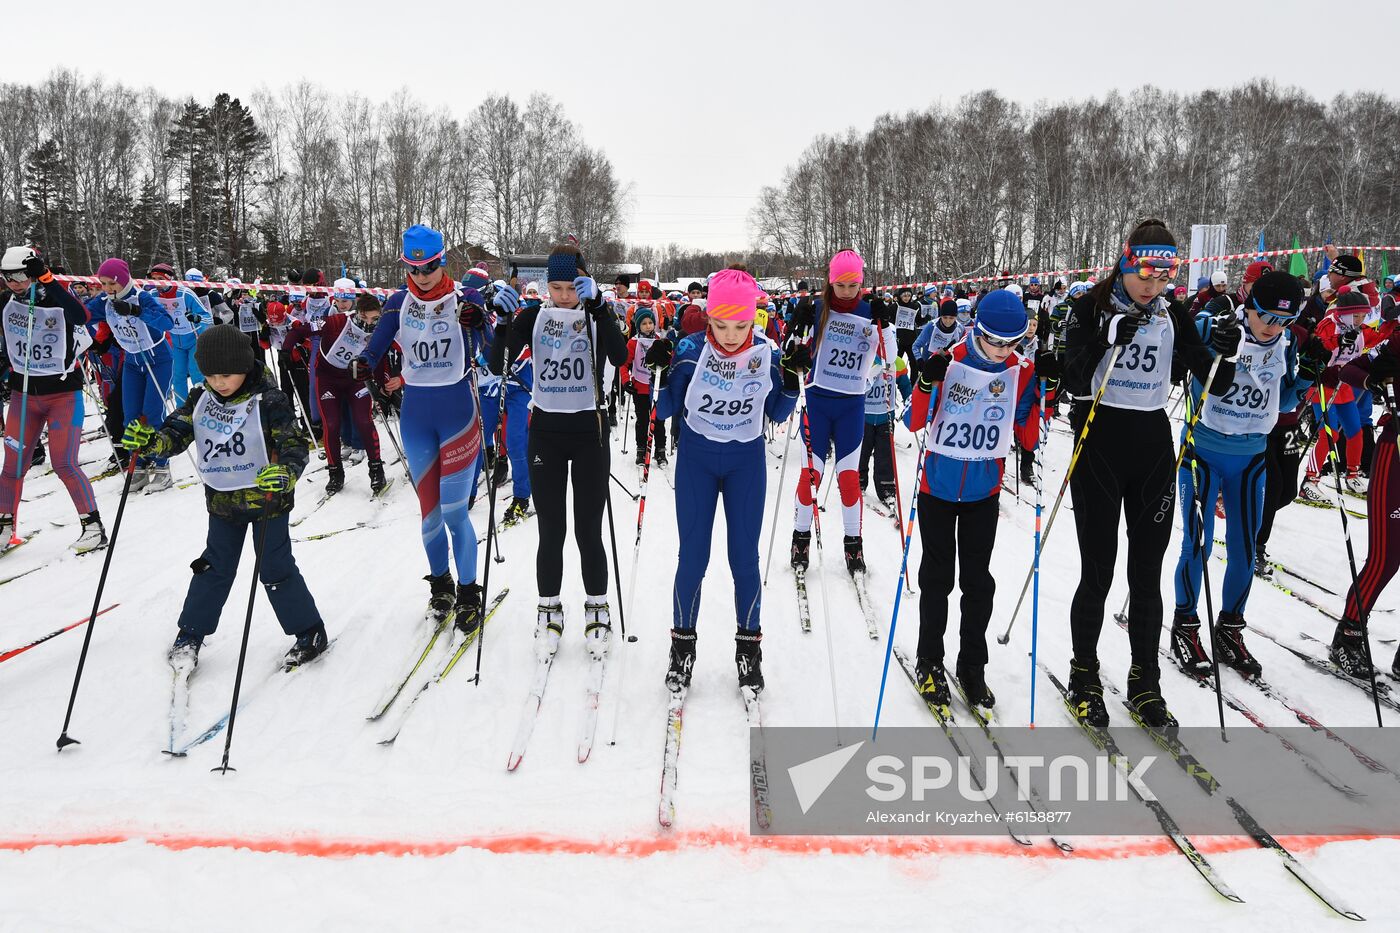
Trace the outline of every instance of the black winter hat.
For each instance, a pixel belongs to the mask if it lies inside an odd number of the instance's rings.
[[[195,351],[195,360],[201,372],[207,375],[231,375],[248,373],[253,367],[255,361],[250,338],[232,324],[223,324],[208,328],[198,336]]]
[[[1332,306],[1332,310],[1342,314],[1350,314],[1369,311],[1371,307],[1369,300],[1364,293],[1357,291],[1350,291],[1338,296]]]
[[[1363,277],[1365,273],[1360,258],[1350,254],[1340,254],[1332,263],[1328,271],[1351,278]]]
[[[1296,317],[1301,310],[1304,298],[1302,288],[1296,277],[1284,271],[1271,271],[1259,278],[1253,285],[1250,296],[1262,311],[1284,317]]]

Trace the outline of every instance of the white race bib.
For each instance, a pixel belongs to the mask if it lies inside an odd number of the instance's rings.
[[[195,329],[186,316],[184,294],[182,290],[177,289],[175,296],[168,298],[162,296],[157,292],[151,292],[164,307],[171,318],[173,323],[171,333],[177,335],[185,335],[194,333]]]
[[[771,368],[772,344],[756,337],[753,346],[732,356],[722,355],[706,340],[687,388],[684,405],[686,423],[690,428],[708,439],[721,442],[750,442],[762,436],[767,394],[772,385]]]
[[[1101,402],[1110,407],[1144,411],[1158,410],[1165,407],[1170,391],[1170,374],[1174,342],[1174,327],[1170,315],[1160,309],[1135,333],[1133,341],[1120,350],[1112,373],[1108,374],[1108,363],[1113,354],[1111,349],[1106,351],[1098,366],[1091,384],[1091,394],[1097,392],[1106,375],[1109,381]]]
[[[50,307],[33,307],[32,327],[29,304],[11,298],[5,306],[4,313],[5,343],[8,357],[15,372],[33,377],[64,375],[72,369],[65,361],[67,346],[65,335],[68,327],[63,309]]]
[[[591,353],[592,339],[584,328],[591,326],[584,310],[566,310],[545,304],[539,309],[532,334],[532,349],[534,364],[533,406],[543,411],[567,413],[597,409]]]
[[[959,460],[988,460],[1005,458],[1012,444],[1020,367],[1014,367],[998,372],[986,372],[959,361],[950,363],[941,391],[939,405],[927,443],[928,451]]]
[[[865,395],[865,415],[889,415],[894,396],[895,378],[892,373],[888,373],[885,366],[878,364],[872,372],[871,384]]]
[[[880,338],[879,329],[872,321],[861,316],[832,311],[827,317],[825,328],[818,346],[817,358],[813,362],[815,370],[810,385],[849,395],[864,395],[866,388],[866,375]]]
[[[150,328],[137,315],[127,316],[116,312],[109,298],[106,309],[106,320],[111,331],[118,344],[128,353],[140,353],[151,350],[159,341],[159,337],[151,332]],[[138,298],[133,292],[131,298]]]
[[[450,291],[446,296],[426,303],[409,293],[405,297],[400,313],[399,341],[404,351],[403,380],[409,385],[418,386],[454,385],[467,375],[467,361],[466,336],[459,322],[456,291]]]
[[[1223,396],[1207,395],[1200,417],[1203,424],[1221,433],[1231,435],[1254,434],[1269,434],[1278,419],[1278,390],[1286,370],[1287,332],[1266,347],[1254,342],[1248,326],[1244,326],[1240,348],[1236,361],[1235,379]]]
[[[651,383],[651,371],[645,361],[646,356],[657,337],[649,337],[637,336],[635,354],[632,364],[631,371],[632,379],[638,384],[649,387]]]
[[[966,327],[959,323],[955,323],[952,331],[943,331],[936,321],[930,331],[930,338],[927,345],[929,354],[944,350],[960,342],[966,334]]]
[[[370,340],[370,333],[359,327],[353,318],[347,317],[346,322],[336,340],[328,349],[323,346],[322,353],[327,362],[339,369],[347,369],[352,361],[363,354]]]
[[[916,325],[916,321],[919,309],[915,307],[910,307],[899,305],[896,310],[895,327],[902,330],[913,329]]]
[[[240,331],[251,334],[257,332],[260,328],[260,324],[255,313],[256,302],[246,300],[239,303],[237,310],[237,321]]]
[[[228,491],[252,488],[256,485],[256,476],[269,463],[259,408],[259,394],[238,405],[227,405],[206,387],[193,412],[195,456],[201,480],[215,490]]]
[[[316,330],[319,330],[322,323],[331,310],[331,299],[321,296],[308,296],[306,303],[304,320]]]

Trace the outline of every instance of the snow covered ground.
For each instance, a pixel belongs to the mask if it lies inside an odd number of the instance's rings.
[[[657,792],[665,717],[665,671],[676,536],[671,488],[653,471],[627,667],[615,746],[608,744],[615,682],[610,680],[592,760],[579,766],[575,748],[587,666],[573,540],[566,549],[566,632],[525,761],[513,775],[504,768],[532,671],[534,521],[503,533],[489,584],[511,592],[486,632],[481,685],[471,683],[476,654],[420,700],[393,747],[378,745],[387,725],[364,720],[420,642],[427,593],[415,502],[396,462],[398,481],[383,505],[370,503],[364,467],[351,468],[346,490],[292,532],[298,538],[371,520],[372,526],[295,546],[336,645],[325,658],[290,677],[273,673],[288,643],[259,593],[228,776],[209,773],[222,754],[223,735],[178,760],[166,757],[170,676],[164,657],[206,527],[199,486],[130,501],[102,605],[121,604],[98,621],[70,733],[83,744],[54,752],[84,629],[66,634],[0,666],[0,929],[40,930],[205,928],[396,929],[443,921],[454,926],[615,929],[662,921],[679,930],[724,925],[884,929],[948,922],[995,930],[1028,920],[1060,930],[1107,918],[1119,929],[1158,929],[1190,921],[1271,930],[1310,930],[1346,923],[1310,897],[1269,854],[1238,838],[1199,841],[1247,905],[1222,902],[1164,839],[1084,840],[1069,858],[1042,844],[1025,853],[1004,839],[757,840],[748,836],[747,733],[734,679],[732,591],[718,522],[693,685],[687,704],[675,830],[657,829]],[[43,533],[0,561],[0,579],[42,568],[0,587],[0,653],[88,614],[103,555],[71,556],[77,521],[56,477],[45,471],[27,481],[20,527]],[[813,633],[800,632],[784,553],[792,524],[786,507],[764,607],[765,715],[770,726],[831,724],[822,587],[811,577]],[[824,558],[843,725],[870,724],[898,572],[899,538],[893,526],[867,511],[866,544],[882,640],[868,639],[833,544]],[[1400,927],[1393,877],[1400,866],[1400,841],[1286,841],[1380,929]],[[1343,593],[1349,576],[1337,512],[1293,506],[1281,513],[1270,553]],[[194,684],[188,732],[195,734],[227,711],[253,557],[249,548],[217,635],[206,643]],[[1334,726],[1372,723],[1370,703],[1358,690],[1310,671],[1279,646],[1253,638],[1268,677]],[[1044,559],[1039,652],[1058,671],[1068,664],[1067,608],[1079,573],[1072,513],[1063,509]],[[1005,494],[997,547],[999,593],[992,634],[1003,630],[1032,554],[1033,510]],[[1029,718],[1029,603],[1006,648],[993,645],[988,676],[1007,724]],[[1293,644],[1303,629],[1326,641],[1333,623],[1272,586],[1255,584],[1249,619]],[[1214,723],[1215,697],[1166,670],[1163,689],[1184,724]],[[904,679],[892,675],[881,725],[933,725]],[[612,487],[625,591],[637,505]],[[1126,636],[1109,622],[1103,636],[1104,675],[1121,684],[1128,668]],[[1047,508],[1069,456],[1071,438],[1056,430],[1048,449]],[[904,600],[896,641],[912,651],[917,633],[917,598]],[[1037,689],[1037,722],[1067,722],[1043,679]],[[110,532],[122,478],[101,481],[97,493]],[[907,506],[916,450],[901,428],[901,478]],[[324,471],[299,486],[298,517],[318,499]],[[1254,708],[1275,725],[1296,725],[1287,710],[1260,697]],[[770,446],[769,505],[781,470],[782,435]],[[619,452],[613,473],[635,490],[638,470]],[[1377,637],[1395,635],[1394,611],[1375,616]],[[1298,587],[1336,612],[1340,598]],[[106,454],[100,437],[84,447],[87,458]],[[172,460],[178,478],[193,475],[189,460]],[[1364,556],[1364,523],[1356,522],[1352,539]],[[796,463],[781,495],[791,498]],[[485,500],[472,513],[484,529]]]

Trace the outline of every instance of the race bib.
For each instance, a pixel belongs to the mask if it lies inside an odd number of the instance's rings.
[[[539,309],[532,334],[532,347],[534,366],[533,406],[544,411],[566,413],[593,410],[597,408],[591,355],[592,339],[585,328],[590,326],[586,312],[579,310],[566,310],[547,305]]]
[[[899,305],[896,310],[895,325],[897,329],[905,330],[912,329],[916,326],[916,321],[918,313],[918,308]]]
[[[347,317],[345,325],[334,343],[327,349],[323,347],[322,352],[327,362],[339,369],[347,369],[352,361],[363,354],[370,340],[370,334],[357,325],[353,318]]]
[[[687,389],[684,403],[686,424],[695,432],[711,440],[722,442],[750,442],[762,435],[766,397],[772,383],[770,368],[773,346],[765,340],[755,339],[753,346],[732,356],[720,355],[706,339]]]
[[[1254,342],[1249,329],[1245,326],[1236,362],[1235,379],[1222,396],[1207,395],[1201,413],[1201,422],[1216,431],[1230,435],[1270,433],[1278,419],[1278,390],[1286,369],[1287,333],[1267,347]]]
[[[1096,393],[1106,377],[1108,381],[1101,403],[1110,407],[1146,411],[1165,408],[1170,390],[1170,372],[1174,341],[1174,328],[1169,314],[1159,310],[1136,333],[1132,342],[1120,350],[1112,373],[1107,369],[1113,350],[1106,351],[1099,364],[1091,384],[1092,393]]]
[[[195,333],[195,327],[186,316],[186,309],[183,291],[177,289],[176,296],[167,298],[153,292],[158,301],[163,305],[172,320],[171,333],[177,335],[186,335]]]
[[[832,311],[828,316],[814,363],[815,371],[809,384],[825,389],[849,395],[863,395],[866,390],[866,374],[880,338],[879,329],[872,321],[861,316]]]
[[[106,320],[115,340],[127,353],[141,353],[154,348],[160,340],[137,315],[127,316],[116,313],[109,299],[106,309]]]
[[[1004,458],[1011,449],[1020,367],[1014,367],[998,372],[986,372],[955,360],[950,365],[941,390],[938,409],[927,442],[928,451],[959,460],[987,460]]]
[[[651,386],[651,371],[645,362],[646,355],[657,338],[637,336],[636,341],[636,348],[631,373],[633,380],[637,383],[644,386]]]
[[[318,331],[331,310],[331,299],[321,296],[309,296],[306,301],[304,320]]]
[[[239,304],[237,310],[237,320],[239,329],[245,333],[256,333],[260,328],[260,324],[255,313],[256,303],[251,301],[244,301]]]
[[[227,405],[206,387],[193,412],[196,463],[202,481],[215,490],[228,491],[252,488],[256,485],[256,476],[269,463],[259,409],[261,396],[256,395],[237,405]]]
[[[893,375],[886,372],[886,367],[877,365],[873,371],[870,386],[865,395],[865,415],[889,415],[894,397],[895,379]]]
[[[410,386],[431,386],[455,384],[467,375],[466,336],[459,322],[456,291],[431,302],[424,302],[411,294],[407,295],[400,310],[400,324],[399,341],[404,351],[403,380]]]
[[[11,298],[5,306],[4,315],[5,340],[7,355],[15,372],[33,377],[64,375],[73,368],[65,363],[66,349],[65,332],[68,327],[62,308],[34,307],[31,316],[29,305]]]

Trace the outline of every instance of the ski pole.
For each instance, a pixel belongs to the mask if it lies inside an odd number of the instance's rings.
[[[1348,558],[1353,591],[1358,596],[1358,607],[1361,593],[1354,551],[1349,529],[1349,521],[1341,484],[1342,480],[1337,449],[1339,440],[1327,417],[1327,395],[1325,386],[1318,386],[1322,417],[1321,430],[1326,431],[1330,441],[1328,456],[1334,477],[1337,499],[1337,507],[1341,520]],[[1358,623],[1361,629],[1366,663],[1368,668],[1370,686],[1378,727],[1383,725],[1369,640],[1368,625],[1369,612],[1359,613]]]
[[[766,587],[773,554],[777,530],[777,522],[781,506],[782,494],[789,457],[792,438],[795,432],[791,416],[785,424],[786,438],[782,458],[783,462],[780,471],[780,477],[774,501],[773,513],[770,525],[770,542],[768,547],[763,578],[763,586]]]
[[[1045,398],[1048,382],[1042,377],[1039,381],[1040,398],[1042,403],[1035,460],[1036,475],[1032,605],[1030,700],[1030,726],[1035,727],[1036,678],[1035,673],[1037,663],[1038,643],[1038,617],[1040,566],[1043,473],[1043,448],[1048,440],[1050,429],[1050,421],[1045,406]]]
[[[97,391],[92,388],[89,377],[87,362],[85,359],[80,365],[84,386],[84,392],[94,403],[98,411],[101,431],[107,438],[112,448],[115,462],[120,463],[120,457],[118,453],[118,442],[107,429],[107,407],[102,401],[100,395],[100,385]]]
[[[263,554],[265,549],[267,529],[267,520],[264,516],[258,520],[259,527],[255,544],[255,557],[243,632],[230,709],[224,750],[221,765],[211,769],[225,774],[229,771],[236,770],[229,765],[229,757],[233,735],[252,619]]]
[[[1211,652],[1214,682],[1222,741],[1226,741],[1219,664],[1214,615],[1204,529],[1205,490],[1201,488],[1197,470],[1197,457],[1194,447],[1194,426],[1206,402],[1208,392],[1215,377],[1223,355],[1216,354],[1198,404],[1193,408],[1189,382],[1183,387],[1183,396],[1186,400],[1187,418],[1182,454],[1190,448],[1190,470],[1192,482],[1192,498],[1196,533],[1195,550],[1202,563],[1202,588],[1206,599],[1208,632],[1212,648]]]
[[[907,579],[909,549],[912,541],[918,503],[918,491],[920,487],[926,456],[926,445],[931,431],[925,430],[921,439],[918,458],[916,466],[915,486],[911,494],[911,505],[908,516],[902,555],[901,573]],[[887,641],[874,721],[871,736],[872,741],[876,739],[888,676],[894,638],[903,591],[903,587],[897,587]]]
[[[29,289],[26,334],[23,364],[24,368],[17,442],[12,448],[15,452],[16,462],[15,484],[16,488],[15,500],[11,517],[11,535],[8,543],[11,547],[23,544],[25,539],[18,535],[18,518],[20,502],[19,486],[28,467],[26,452],[26,441],[27,419],[30,398],[29,391],[31,362],[33,358],[32,342],[34,321],[34,308],[37,284],[31,280]]]
[[[59,751],[70,744],[78,744],[78,740],[70,737],[68,733],[78,690],[96,623],[96,618],[112,560],[115,551],[125,509],[129,496],[132,479],[139,458],[134,451],[129,457],[124,484],[112,530],[111,538],[105,554],[97,588],[89,618],[93,620],[86,630],[61,733],[56,742]]]
[[[908,542],[903,524],[899,520],[899,515],[903,512],[894,434],[896,425],[894,409],[894,399],[896,383],[893,363],[886,357],[885,344],[882,337],[878,337],[877,350],[884,363],[884,377],[887,381],[886,390],[889,425],[889,438],[891,467],[894,478],[896,501],[895,513],[897,530],[901,538],[901,545],[907,553]],[[904,587],[912,594],[913,592],[906,565],[903,572]]]
[[[840,722],[836,678],[836,671],[830,609],[830,603],[825,574],[821,572],[823,561],[821,526],[816,496],[817,486],[814,455],[810,437],[811,431],[805,389],[805,378],[798,381],[801,409],[801,428],[807,459],[807,468],[814,536],[816,547],[819,585],[821,590],[823,614],[825,627],[834,722],[838,748],[840,744]]]
[[[624,615],[634,607],[635,593],[648,485],[655,431],[657,398],[653,397],[649,417],[643,468],[639,490],[639,502],[634,543]],[[625,678],[627,652],[623,651],[620,661],[621,665],[616,683],[619,699],[614,703],[609,735],[609,745],[615,745],[621,700],[621,688]],[[653,366],[651,383],[654,393],[659,394],[657,370]]]
[[[624,420],[623,424],[621,453],[625,455],[627,453],[628,435],[628,428],[630,421],[632,407],[629,400],[631,395],[624,390],[621,393],[623,396],[622,404],[624,409]]]
[[[1054,521],[1080,457],[1099,404],[1121,351],[1121,346],[1115,345],[1111,353],[1105,376],[1091,403],[1085,422],[1079,433],[1069,464],[1056,498],[1053,504],[1031,567],[1028,572],[1005,632],[997,638],[999,644],[1006,645],[1025,596],[1032,582],[1043,546],[1048,540]]]
[[[609,475],[612,482],[616,483],[629,497],[633,501],[638,501],[638,494],[634,493],[618,478],[610,471]]]
[[[492,564],[492,551],[497,531],[495,518],[496,510],[496,486],[494,482],[494,460],[498,453],[487,458],[486,470],[491,479],[488,480],[488,529],[485,559],[482,581],[482,603],[483,611],[488,602],[489,580]],[[476,668],[474,682],[479,687],[483,652],[485,620],[483,617],[477,635]]]

